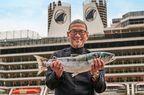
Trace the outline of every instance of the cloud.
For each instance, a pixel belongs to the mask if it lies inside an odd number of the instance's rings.
[[[32,21],[27,22],[29,21],[24,21],[20,22],[22,21],[12,20],[7,21],[9,20],[1,20],[0,23],[0,32],[4,31],[19,30],[26,30],[26,29],[34,31],[39,33],[41,36],[46,37],[47,35],[47,31],[46,33],[47,29],[46,26],[47,28],[47,23],[43,23],[42,21],[37,23]]]
[[[110,24],[112,19],[115,18],[121,18],[122,16],[123,15],[127,13],[128,12],[135,11],[139,11],[144,10],[143,4],[144,2],[143,0],[109,0],[107,1],[108,5],[107,3],[107,8],[108,22]]]
[[[24,7],[22,8],[30,7],[28,8],[32,7],[35,7],[40,6],[42,4],[42,0],[1,0],[0,3],[1,1],[0,6],[0,8],[15,8]],[[37,5],[38,6],[36,6],[36,5]]]
[[[42,36],[47,36],[47,10],[49,3],[55,1],[59,1],[57,0],[0,0],[0,31],[5,30],[14,30],[25,29],[29,29],[38,32]],[[108,22],[109,22],[114,18],[120,17],[124,14],[130,11],[135,11],[144,10],[143,4],[144,2],[144,0],[107,0],[108,6],[107,4],[107,8]],[[76,0],[78,1],[72,0],[62,0],[60,1],[65,2],[71,4],[72,14],[72,20],[79,18],[83,19],[83,9],[82,5],[84,0]]]
[[[8,0],[2,0],[4,1],[0,1],[0,31],[15,30],[23,30],[27,29],[39,32],[41,36],[47,36],[47,6],[43,7],[44,0],[9,0],[9,3]]]

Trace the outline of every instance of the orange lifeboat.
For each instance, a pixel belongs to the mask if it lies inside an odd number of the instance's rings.
[[[40,93],[41,89],[39,88],[18,88],[20,89],[16,89],[12,91],[12,94],[36,94]]]

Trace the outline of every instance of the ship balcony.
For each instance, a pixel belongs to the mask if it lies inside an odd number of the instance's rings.
[[[13,78],[0,78],[0,81],[16,81],[25,80],[23,81],[29,80],[27,81],[32,80],[41,80],[41,81],[45,80],[45,77],[39,76],[35,77],[25,77]]]
[[[123,77],[134,76],[132,77],[139,76],[144,76],[144,72],[131,72],[125,73],[127,72],[123,73],[106,73],[106,75],[104,76],[109,77]]]

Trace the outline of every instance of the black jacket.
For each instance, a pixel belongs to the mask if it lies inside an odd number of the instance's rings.
[[[77,75],[74,77],[72,77],[70,73],[64,72],[61,78],[59,79],[57,79],[55,74],[50,68],[49,66],[46,77],[46,83],[47,87],[51,89],[51,90],[55,89],[55,95],[94,95],[94,90],[98,93],[104,92],[106,88],[106,85],[104,77],[105,72],[102,70],[101,70],[98,78],[95,82],[91,80],[93,79],[92,78],[89,72],[85,72]],[[66,48],[58,51],[53,54],[53,56],[60,57],[66,57],[70,56],[73,51],[75,52],[77,50],[73,50],[70,46],[70,48]],[[89,53],[89,51],[84,48],[83,48],[77,51],[79,52],[76,53],[86,54],[84,53]]]

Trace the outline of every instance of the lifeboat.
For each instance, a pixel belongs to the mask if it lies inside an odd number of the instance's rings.
[[[8,94],[10,90],[9,89],[1,88],[0,89],[0,95],[3,94]]]
[[[18,88],[20,89],[16,89],[12,91],[12,94],[37,94],[41,92],[41,89],[39,88]]]

